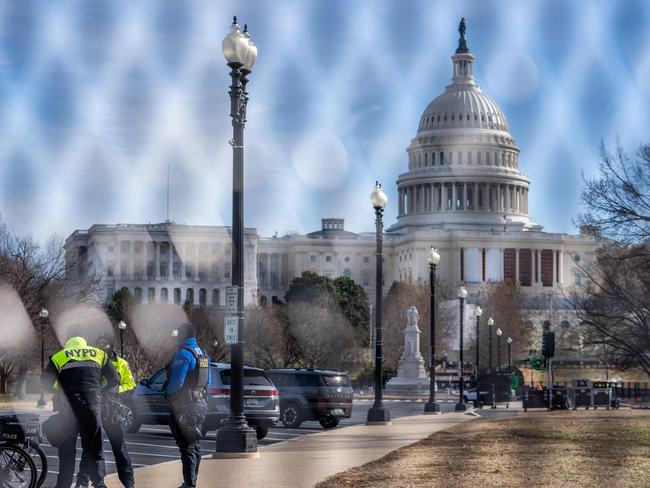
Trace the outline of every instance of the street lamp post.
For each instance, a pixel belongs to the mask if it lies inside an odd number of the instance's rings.
[[[508,337],[506,341],[508,346],[508,371],[511,371],[512,367],[512,361],[511,350],[512,338],[510,337]]]
[[[124,358],[124,343],[123,339],[124,331],[126,330],[127,326],[126,322],[122,320],[118,322],[118,327],[120,334],[120,357]]]
[[[389,200],[383,191],[380,184],[377,181],[375,187],[371,194],[370,198],[371,204],[375,211],[376,239],[376,285],[375,328],[375,379],[374,383],[375,393],[374,405],[367,411],[367,424],[386,424],[390,422],[390,413],[388,409],[383,406],[382,396],[383,380],[382,333],[382,298],[383,276],[383,224],[382,220],[383,212]]]
[[[40,396],[37,402],[37,407],[44,407],[48,404],[44,397],[44,391],[42,381],[42,373],[45,368],[45,357],[44,336],[44,332],[46,327],[47,321],[49,315],[49,311],[43,307],[39,313],[40,321],[41,343],[41,371],[40,392]]]
[[[476,347],[475,370],[476,370],[475,375],[477,393],[479,390],[478,382],[480,371],[480,341],[479,330],[480,318],[482,314],[482,310],[480,306],[477,306],[475,310],[476,322]]]
[[[501,370],[501,346],[500,348],[501,337],[503,333],[501,329],[497,328],[496,332],[497,338],[497,371],[500,372]]]
[[[232,234],[232,285],[238,288],[237,313],[237,342],[231,345],[231,383],[230,414],[224,425],[217,432],[215,457],[231,457],[236,454],[245,457],[257,456],[257,438],[254,430],[248,426],[243,411],[243,363],[244,265],[244,132],[248,94],[246,90],[248,79],[257,58],[257,49],[250,38],[247,27],[241,32],[235,16],[230,32],[224,39],[222,45],[224,56],[230,69],[231,83],[229,92],[231,104],[230,113],[233,129],[233,138],[230,142],[233,150],[233,203]]]
[[[496,408],[495,392],[493,364],[492,347],[492,328],[494,324],[494,320],[490,316],[487,322],[489,328],[488,332],[489,360],[490,387],[490,393],[492,400],[492,408]]]
[[[429,399],[424,408],[424,413],[440,413],[440,406],[435,402],[436,376],[435,372],[436,364],[435,341],[435,289],[436,269],[440,259],[440,255],[435,247],[432,246],[428,259],[429,264],[430,292],[430,365],[429,370],[430,372]]]
[[[467,408],[464,398],[464,385],[465,381],[464,376],[464,345],[463,341],[464,329],[464,303],[467,296],[467,290],[461,285],[458,291],[458,296],[460,304],[460,338],[459,351],[460,359],[459,363],[460,367],[459,374],[459,400],[455,407],[455,411],[465,411]]]

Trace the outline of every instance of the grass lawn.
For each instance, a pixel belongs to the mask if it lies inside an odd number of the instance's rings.
[[[395,451],[379,460],[337,475],[319,484],[318,488],[350,487],[359,488],[367,487],[410,488],[420,487],[489,488],[498,487],[529,488],[534,487],[557,488],[574,487],[597,488],[650,487],[650,410],[588,411],[580,410],[567,412],[537,412],[521,413],[516,417],[498,420],[479,419],[435,434],[417,443]]]

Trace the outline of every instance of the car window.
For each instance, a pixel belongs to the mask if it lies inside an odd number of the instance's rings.
[[[272,386],[271,382],[263,371],[257,370],[250,370],[244,369],[244,386]],[[220,371],[220,376],[223,384],[227,386],[231,385],[231,370],[228,369]]]
[[[320,377],[323,386],[332,387],[351,387],[349,379],[344,375],[324,375]]]
[[[316,387],[320,386],[319,376],[314,374],[296,374],[297,381],[299,386],[308,387]]]
[[[151,384],[161,384],[161,385],[166,381],[167,377],[167,373],[165,369],[163,369],[155,373],[151,378]]]
[[[270,374],[269,376],[271,380],[276,386],[281,387],[288,386],[287,383],[287,378],[289,378],[285,375],[279,374]]]

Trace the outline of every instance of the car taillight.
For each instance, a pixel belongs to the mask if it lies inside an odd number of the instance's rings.
[[[266,397],[278,396],[279,395],[279,391],[275,389],[271,390],[247,390],[244,392],[245,396],[249,396]]]
[[[212,396],[230,396],[230,390],[228,389],[208,389],[208,394]]]

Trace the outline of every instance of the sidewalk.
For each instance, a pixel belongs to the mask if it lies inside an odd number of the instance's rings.
[[[392,451],[420,440],[433,433],[473,419],[471,415],[449,413],[442,415],[404,417],[395,420],[392,425],[382,426],[359,425],[303,436],[294,440],[271,445],[260,450],[260,459],[215,460],[205,456],[200,467],[198,488],[244,486],[255,488],[307,488],[335,474],[380,458]],[[182,482],[180,460],[136,469],[136,483],[139,488],[177,488]],[[114,474],[106,478],[108,488],[120,488],[121,484]]]

